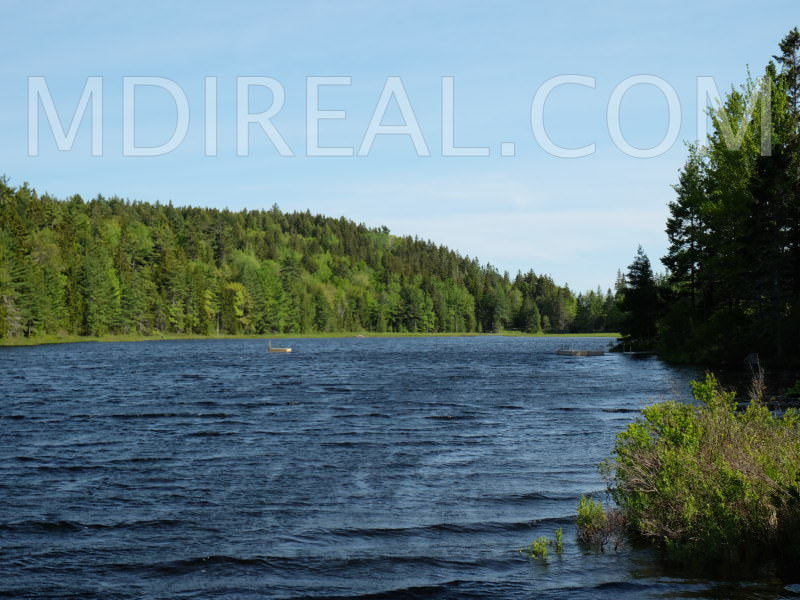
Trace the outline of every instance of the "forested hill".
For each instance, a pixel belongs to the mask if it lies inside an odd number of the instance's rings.
[[[178,333],[210,335],[365,331],[386,332],[492,332],[506,329],[567,331],[571,330],[598,331],[614,329],[619,319],[613,296],[599,291],[575,296],[567,287],[556,285],[550,277],[528,273],[511,280],[507,274],[431,242],[391,235],[386,228],[371,229],[350,221],[302,213],[284,213],[277,209],[240,212],[145,203],[99,197],[86,203],[77,195],[63,201],[39,194],[26,185],[15,189],[4,177],[0,181],[0,338],[54,334],[84,335]]]

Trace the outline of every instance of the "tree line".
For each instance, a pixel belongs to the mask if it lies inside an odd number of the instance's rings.
[[[777,364],[800,364],[800,33],[796,27],[779,43],[779,53],[768,63],[761,78],[748,80],[726,95],[722,104],[709,110],[713,129],[703,145],[689,145],[687,159],[674,186],[676,196],[669,206],[670,214],[666,227],[670,249],[662,261],[667,270],[664,276],[654,276],[647,256],[640,250],[627,272],[627,293],[622,303],[629,316],[622,328],[634,345],[657,346],[666,357],[677,361],[710,363],[739,362],[752,352]]]
[[[6,178],[0,178],[0,338],[54,335],[159,334],[250,334],[335,332],[496,332],[511,328],[525,332],[614,331],[620,319],[615,293],[598,290],[576,295],[566,286],[556,285],[551,277],[530,271],[512,278],[497,269],[428,241],[391,235],[389,230],[304,212],[284,213],[275,205],[269,210],[233,211],[146,203],[99,196],[87,202],[77,195],[61,201],[27,186],[12,187]]]

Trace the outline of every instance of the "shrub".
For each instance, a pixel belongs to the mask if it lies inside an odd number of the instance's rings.
[[[671,558],[679,560],[705,559],[731,562],[766,553],[800,559],[800,415],[792,409],[779,419],[771,414],[759,397],[753,397],[745,410],[738,411],[734,393],[723,391],[712,374],[708,374],[703,382],[691,382],[696,405],[666,402],[643,409],[642,417],[617,436],[612,460],[604,468],[612,495],[633,531],[663,546]],[[585,519],[595,518],[596,509],[587,503]]]

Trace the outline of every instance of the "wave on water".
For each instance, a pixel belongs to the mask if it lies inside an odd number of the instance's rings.
[[[184,412],[180,413],[172,412],[158,412],[154,413],[122,413],[110,415],[115,419],[155,419],[178,418],[216,418],[223,419],[239,415],[217,412],[211,413],[202,413]]]
[[[45,347],[4,352],[5,379],[0,468],[0,598],[115,598],[203,600],[214,598],[400,598],[485,599],[637,597],[659,582],[651,576],[638,587],[621,582],[638,566],[623,555],[586,556],[574,541],[574,513],[580,493],[596,493],[603,484],[596,467],[621,425],[644,399],[671,391],[676,370],[657,361],[634,362],[608,355],[597,372],[588,361],[550,361],[561,340],[501,338],[381,338],[368,341],[343,339],[304,340],[288,360],[266,359],[259,339]],[[543,566],[516,552],[538,535],[551,535],[562,526],[568,555]],[[82,365],[101,365],[90,373]]]
[[[413,538],[434,536],[441,533],[458,534],[474,534],[525,531],[544,525],[562,526],[571,524],[574,519],[570,517],[554,517],[552,518],[537,519],[522,521],[494,521],[463,523],[438,523],[426,525],[391,528],[378,527],[372,528],[346,528],[315,530],[309,534],[313,537],[321,537],[330,535],[340,537],[409,537]]]
[[[347,599],[358,600],[462,600],[495,598],[500,599],[520,598],[525,599],[532,598],[582,600],[626,598],[637,599],[646,597],[647,592],[653,592],[653,586],[643,583],[623,581],[601,583],[597,585],[580,586],[552,587],[548,589],[534,589],[519,581],[495,582],[464,580],[449,580],[441,583],[429,585],[397,588],[375,593],[343,595],[314,595],[290,596],[294,600],[343,600]]]
[[[12,533],[76,533],[89,530],[138,529],[154,529],[158,530],[168,527],[182,527],[186,525],[186,521],[173,519],[154,519],[104,524],[105,523],[85,523],[69,520],[29,520],[7,523],[0,523],[0,531]]]

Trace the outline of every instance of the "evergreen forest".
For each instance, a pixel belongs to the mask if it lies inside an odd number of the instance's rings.
[[[709,110],[713,129],[702,145],[689,145],[687,158],[674,187],[676,196],[669,206],[670,215],[665,227],[670,247],[662,260],[667,272],[662,276],[654,275],[649,259],[640,248],[626,275],[627,290],[620,303],[627,316],[621,329],[634,346],[658,348],[663,357],[679,362],[740,364],[746,357],[756,355],[774,365],[800,365],[800,31],[794,27],[780,43],[778,51],[759,78],[749,77],[743,85],[727,93],[722,104]]]
[[[99,197],[86,201],[76,195],[61,201],[24,185],[13,188],[5,177],[0,180],[0,339],[54,335],[142,335],[175,334],[216,335],[303,334],[333,332],[496,332],[515,329],[526,333],[615,330],[621,321],[615,293],[598,290],[576,295],[566,286],[557,285],[551,277],[528,272],[515,277],[429,241],[392,235],[386,227],[371,228],[346,220],[313,215],[308,212],[284,213],[275,205],[270,210],[232,211],[146,203]]]

